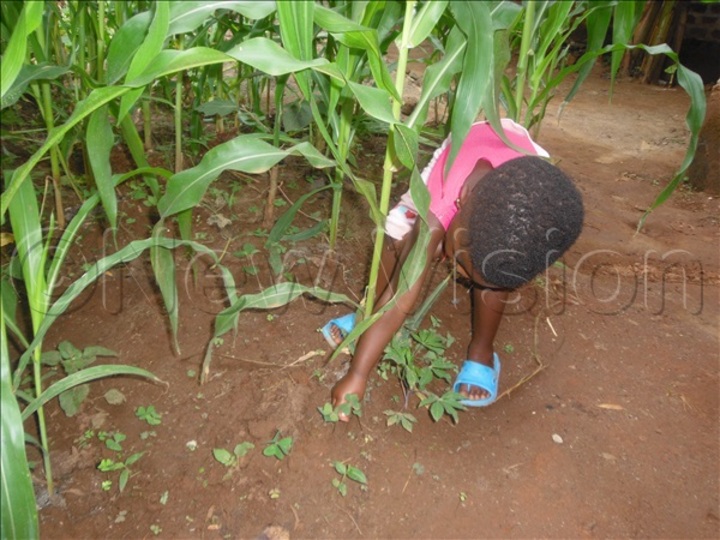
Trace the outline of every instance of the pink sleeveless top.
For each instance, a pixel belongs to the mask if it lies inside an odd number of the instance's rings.
[[[422,176],[427,185],[431,200],[429,209],[439,220],[446,231],[458,211],[456,203],[464,183],[475,167],[479,160],[486,160],[494,168],[512,159],[526,155],[549,157],[547,152],[533,141],[525,128],[509,119],[501,119],[502,124],[506,137],[514,144],[528,153],[526,154],[509,147],[495,132],[488,122],[475,123],[468,134],[447,175],[444,174],[445,168],[450,151],[450,137],[446,139],[441,147],[437,149],[431,161],[423,171]]]

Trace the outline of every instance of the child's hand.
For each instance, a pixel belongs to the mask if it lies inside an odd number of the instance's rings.
[[[331,392],[332,404],[334,408],[346,402],[346,395],[355,394],[358,398],[358,400],[362,401],[366,387],[367,382],[367,378],[350,371],[336,383]],[[345,422],[349,422],[349,416],[339,413],[339,420]]]

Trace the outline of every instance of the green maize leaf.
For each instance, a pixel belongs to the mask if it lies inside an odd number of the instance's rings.
[[[214,99],[197,107],[195,110],[206,116],[218,116],[223,117],[238,112],[238,105],[235,101],[220,99]]]
[[[409,128],[402,124],[396,124],[392,136],[392,141],[394,152],[401,164],[411,170],[416,164],[416,160],[419,146],[418,135],[413,129]]]
[[[3,94],[0,104],[0,109],[4,109],[15,104],[25,91],[30,83],[39,80],[54,80],[68,72],[71,68],[62,66],[52,65],[48,63],[42,63],[40,64],[27,64],[23,65],[19,73],[7,93]]]
[[[584,57],[590,53],[601,50],[610,22],[612,14],[612,2],[605,0],[593,2],[586,16],[587,37],[586,48],[587,52],[582,56]],[[565,101],[569,101],[572,98],[591,71],[597,56],[590,54],[589,61],[583,63],[582,69],[580,69],[575,82]]]
[[[15,390],[20,386],[22,374],[31,358],[32,353],[42,342],[47,332],[57,318],[65,312],[73,301],[89,286],[93,283],[102,275],[114,266],[134,260],[147,250],[155,246],[170,249],[181,247],[189,247],[201,254],[207,255],[214,261],[215,265],[221,272],[225,288],[231,301],[235,298],[232,292],[235,290],[234,278],[227,268],[220,264],[217,256],[214,251],[198,243],[158,237],[134,241],[115,253],[101,259],[94,264],[81,276],[70,285],[46,313],[30,345],[20,358],[15,372],[14,385]]]
[[[316,236],[322,232],[326,229],[328,224],[328,220],[322,220],[310,228],[306,230],[296,233],[283,235],[281,239],[282,241],[293,242],[298,242],[307,240]]]
[[[177,354],[181,353],[178,340],[179,314],[179,301],[176,280],[175,264],[172,250],[163,247],[153,246],[150,250],[151,265],[154,273],[155,279],[160,291],[169,320],[170,324],[174,348]],[[154,235],[160,235],[163,228],[161,221],[156,227]]]
[[[48,291],[53,291],[58,276],[62,265],[73,243],[75,237],[89,215],[97,205],[99,201],[99,196],[97,193],[89,197],[85,201],[65,229],[55,248],[54,255],[47,274],[47,287]],[[138,175],[149,174],[157,175],[167,177],[171,176],[171,172],[161,168],[140,168],[121,175],[114,175],[112,179],[112,185],[116,187],[128,179]]]
[[[621,44],[626,45],[630,42],[642,8],[642,4],[636,1],[627,1],[625,2],[619,2],[614,6],[614,10],[612,24],[613,40],[613,44]],[[611,59],[611,89],[612,91],[614,81],[624,54],[624,50],[617,50],[612,52]]]
[[[395,123],[395,119],[392,110],[390,102],[390,96],[384,89],[372,87],[356,83],[348,80],[347,84],[354,94],[363,110],[372,117],[391,125]]]
[[[314,55],[314,35],[313,20],[314,2],[300,1],[282,1],[277,4],[277,11],[280,24],[280,32],[283,45],[288,52],[296,58],[305,61],[311,60]],[[311,99],[311,92],[308,74],[301,72],[296,74],[296,80],[306,99]]]
[[[493,74],[494,62],[494,49],[492,23],[488,4],[484,2],[457,1],[450,4],[451,10],[458,25],[465,35],[467,43],[463,61],[462,75],[458,83],[451,121],[452,131],[451,150],[447,162],[450,167],[479,112],[486,94],[488,85],[494,86]],[[484,103],[486,109],[495,105]]]
[[[353,184],[358,192],[361,194],[370,207],[370,216],[377,227],[384,223],[385,218],[380,210],[375,185],[374,183],[365,179],[354,176],[352,178]]]
[[[664,188],[641,218],[638,224],[638,231],[642,228],[647,217],[652,211],[665,202],[680,184],[687,170],[693,161],[697,147],[700,132],[704,121],[706,110],[706,100],[702,78],[696,73],[677,63],[677,79],[679,84],[691,96],[691,106],[686,117],[686,122],[691,132],[691,138],[683,162],[668,185]]]
[[[327,60],[323,58],[317,58],[309,60],[300,60],[291,54],[275,42],[267,38],[259,37],[249,39],[227,51],[227,55],[272,76],[280,76],[328,64]]]
[[[22,331],[17,323],[16,316],[18,303],[18,299],[15,288],[10,281],[9,276],[4,274],[0,278],[0,302],[2,302],[2,310],[4,321],[8,329],[13,332],[21,343],[23,347],[27,347],[28,342]]]
[[[522,12],[522,7],[519,3],[513,2],[502,1],[494,3],[496,4],[490,7],[490,11],[494,30],[502,30],[510,28],[513,26]]]
[[[163,218],[194,207],[199,204],[210,183],[216,179],[223,170],[234,170],[255,174],[267,171],[273,166],[287,156],[287,152],[258,139],[241,135],[210,150],[197,166],[173,175],[168,182],[166,192],[158,203],[158,210]]]
[[[335,161],[329,159],[324,155],[314,146],[310,142],[304,141],[293,146],[287,149],[288,154],[299,156],[303,156],[314,168],[322,169],[336,166]],[[292,140],[287,142],[293,142]]]
[[[3,302],[0,307],[0,406],[2,413],[0,417],[2,449],[0,453],[0,512],[1,516],[0,527],[0,536],[4,539],[34,539],[39,537],[37,509],[33,487],[25,450],[25,434],[19,406],[11,384],[11,372],[5,324],[6,316],[3,297]]]
[[[126,75],[126,81],[132,80],[147,68],[162,49],[168,32],[169,24],[169,2],[163,0],[154,3],[155,13],[147,33],[146,38],[134,54]],[[121,99],[117,120],[119,124],[145,90],[142,88],[137,88],[124,95]]]
[[[425,2],[413,19],[410,31],[410,35],[408,43],[411,48],[417,47],[431,34],[432,30],[436,27],[448,4],[448,0],[440,0],[438,1]]]
[[[345,295],[328,291],[318,287],[311,287],[292,282],[284,282],[267,288],[259,293],[242,295],[229,307],[224,310],[216,317],[214,337],[221,337],[235,326],[238,313],[250,309],[268,310],[285,306],[302,295],[307,294],[314,297],[323,302],[332,303],[342,303],[350,305],[356,304]]]
[[[0,67],[0,97],[4,97],[9,92],[25,61],[27,46],[27,38],[39,27],[42,22],[43,11],[45,2],[36,0],[26,0],[23,4],[22,12],[4,51]]]
[[[678,186],[695,156],[699,136],[706,113],[706,98],[701,77],[696,73],[680,64],[678,56],[668,45],[664,44],[654,46],[614,44],[601,49],[587,52],[572,66],[567,67],[561,70],[547,86],[552,87],[556,86],[570,74],[582,69],[587,65],[595,61],[598,56],[617,50],[625,50],[640,49],[651,55],[664,54],[674,62],[677,67],[677,79],[679,84],[689,95],[691,102],[686,118],[686,123],[691,133],[690,140],[682,163],[670,182],[658,196],[650,207],[643,215],[638,224],[638,230],[641,229],[647,217],[652,211],[665,202]],[[562,107],[566,106],[579,89],[579,78],[563,102]]]
[[[401,101],[387,67],[384,62],[382,53],[379,46],[377,32],[372,29],[357,23],[326,7],[317,4],[314,11],[315,23],[322,28],[332,34],[339,42],[348,47],[365,51],[376,85],[385,90],[397,101]]]
[[[237,12],[250,19],[261,19],[271,14],[275,9],[275,2],[269,1],[260,2],[256,1],[192,1],[180,0],[171,3],[166,37],[191,31],[198,27],[218,9],[225,9]],[[109,47],[107,60],[108,66],[107,76],[110,83],[114,84],[127,73],[130,64],[144,40],[151,22],[151,11],[146,11],[131,18],[117,31]]]
[[[96,89],[85,99],[79,102],[69,119],[62,125],[52,130],[45,142],[22,166],[15,170],[0,201],[0,216],[4,217],[7,210],[21,184],[26,180],[30,172],[50,148],[60,142],[70,129],[102,106],[127,92],[130,88],[121,86],[100,88]]]
[[[117,200],[110,161],[110,155],[114,142],[114,137],[107,106],[103,106],[92,113],[87,126],[87,136],[86,141],[88,152],[88,156],[98,192],[111,228],[115,229],[117,225]]]
[[[108,49],[106,61],[107,63],[107,79],[110,84],[114,84],[120,80],[127,72],[136,52],[144,41],[146,33],[151,21],[151,12],[147,11],[138,14],[129,19],[118,29],[113,38]]]
[[[424,125],[429,105],[434,98],[448,91],[453,78],[462,69],[462,59],[467,44],[458,26],[453,26],[448,37],[445,54],[441,60],[429,66],[425,71],[420,99],[407,122],[408,127],[413,128],[417,125]]]
[[[290,226],[296,215],[306,200],[320,192],[332,187],[328,184],[327,186],[321,187],[303,195],[285,212],[278,219],[269,234],[265,244],[266,247],[279,242],[284,237],[287,230]]]
[[[131,81],[125,83],[127,86],[134,87],[146,86],[157,79],[180,71],[232,61],[225,53],[217,50],[205,47],[195,47],[185,50],[172,50],[166,49],[157,54],[144,71]]]
[[[163,218],[194,207],[200,202],[210,183],[216,179],[223,170],[234,170],[254,174],[264,172],[289,155],[294,154],[305,155],[312,165],[318,167],[332,166],[333,162],[324,157],[308,143],[301,143],[287,150],[277,148],[253,136],[241,135],[210,150],[196,167],[182,171],[172,176],[168,182],[166,192],[158,203],[158,210]]]
[[[211,1],[193,1],[181,0],[172,2],[170,9],[169,28],[168,34],[173,35],[190,32],[194,30],[201,25],[216,11],[220,9],[234,11],[250,19],[262,19],[273,13],[276,8],[274,1],[259,1],[254,0],[236,1],[221,0]]]
[[[48,387],[38,397],[28,404],[22,412],[22,418],[24,422],[42,406],[59,395],[75,387],[92,381],[97,379],[122,375],[129,375],[143,377],[157,383],[166,384],[161,380],[147,370],[131,366],[117,365],[101,365],[87,368],[67,376]]]
[[[46,302],[46,284],[44,270],[46,251],[43,240],[43,234],[38,205],[34,188],[31,182],[26,182],[21,185],[9,208],[11,225],[17,250],[17,256],[21,262],[24,285],[27,295],[34,329],[37,325],[39,320],[44,315]]]

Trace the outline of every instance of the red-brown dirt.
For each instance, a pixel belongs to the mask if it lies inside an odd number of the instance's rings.
[[[168,383],[166,387],[123,377],[95,382],[79,414],[68,419],[54,402],[49,407],[51,454],[59,496],[40,510],[42,538],[255,538],[400,538],[659,537],[716,538],[720,535],[719,485],[718,286],[720,223],[718,199],[683,189],[649,217],[642,232],[635,234],[639,218],[680,164],[688,138],[684,120],[689,101],[681,89],[645,86],[620,80],[608,104],[609,83],[598,68],[557,123],[553,110],[546,119],[538,140],[582,190],[588,215],[582,236],[565,258],[567,269],[522,289],[500,328],[496,346],[503,359],[501,391],[511,388],[536,369],[535,354],[546,368],[488,408],[461,412],[458,426],[447,418],[435,423],[412,396],[408,410],[419,419],[412,433],[386,425],[385,410],[400,410],[398,380],[373,377],[362,417],[347,424],[326,424],[316,409],[329,400],[329,389],[345,367],[340,360],[325,366],[327,347],[316,329],[345,309],[303,299],[275,312],[242,312],[236,337],[227,334],[211,365],[209,383],[200,386],[197,376],[212,329],[212,316],[223,307],[218,274],[201,261],[197,280],[180,253],[180,355],[173,354],[167,323],[146,257],[111,272],[53,327],[47,349],[66,339],[78,346],[101,345],[117,351],[120,362],[146,368]],[[271,283],[266,264],[255,277],[242,271],[248,262],[230,255],[249,242],[261,249],[264,239],[251,235],[259,226],[267,176],[252,179],[223,177],[215,186],[227,191],[241,183],[231,209],[212,194],[194,215],[197,237],[224,255],[242,293],[257,292]],[[319,285],[359,298],[363,292],[369,258],[370,225],[359,197],[345,196],[340,245],[335,259],[325,259],[327,245],[317,238],[297,245],[294,272],[303,283],[320,276]],[[457,340],[447,357],[459,364],[469,336],[469,295],[460,286],[448,288],[430,311]],[[81,441],[87,430],[124,432],[124,457],[143,451],[124,492],[117,490],[117,473],[105,474],[96,469],[102,457],[116,457],[95,437]],[[333,461],[344,461],[362,469],[369,479],[366,490],[351,481],[345,498],[333,486]],[[312,179],[312,170],[295,162],[280,169],[284,192],[294,201]],[[120,241],[146,236],[148,221],[141,203],[127,196],[121,210],[138,221],[125,225]],[[372,139],[364,144],[359,160],[365,177],[378,179],[384,150],[382,140]],[[231,449],[245,440],[256,445],[231,473],[213,457],[213,448]],[[282,461],[261,454],[278,430],[295,440],[289,456]],[[102,244],[98,229],[87,228],[81,246],[85,257],[97,257]],[[162,414],[162,424],[150,427],[135,416],[135,408],[151,404]],[[120,389],[127,401],[112,406],[102,397],[109,389]],[[232,221],[221,230],[207,220],[218,213]],[[310,208],[327,214],[329,198]],[[107,479],[115,480],[109,492],[100,485]]]

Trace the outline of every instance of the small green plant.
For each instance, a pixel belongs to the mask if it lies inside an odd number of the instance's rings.
[[[389,410],[384,411],[384,413],[387,417],[387,426],[399,425],[408,432],[412,432],[413,428],[413,424],[417,422],[416,418],[410,413],[405,413],[397,411]]]
[[[97,468],[102,472],[110,473],[108,472],[121,471],[118,480],[118,487],[121,492],[124,490],[132,473],[130,466],[135,463],[143,456],[144,452],[140,452],[132,455],[123,461],[117,461],[107,458],[101,461]],[[107,491],[112,486],[112,482],[108,480],[105,480],[102,485],[103,489]]]
[[[420,402],[420,407],[429,407],[430,414],[433,420],[437,422],[442,418],[444,414],[448,414],[456,425],[459,421],[458,412],[467,408],[460,402],[465,398],[459,393],[453,391],[449,391],[440,396],[430,393]]]
[[[325,422],[334,423],[338,422],[340,414],[347,416],[354,415],[360,417],[362,416],[362,409],[359,399],[356,394],[350,394],[346,396],[346,402],[334,408],[331,403],[327,402],[321,407],[318,407],[318,410],[323,417]]]
[[[344,498],[347,494],[347,486],[346,479],[349,479],[364,486],[367,486],[367,479],[365,473],[360,469],[351,465],[348,465],[343,462],[335,461],[331,464],[335,469],[337,473],[341,475],[341,478],[335,478],[332,480],[332,484]]]
[[[455,342],[451,335],[442,336],[437,331],[440,321],[431,316],[432,327],[412,333],[405,331],[396,335],[385,351],[384,361],[379,368],[381,376],[387,380],[388,373],[394,373],[401,379],[405,396],[405,406],[407,407],[410,394],[414,393],[421,397],[420,407],[430,407],[430,414],[434,421],[438,421],[444,414],[450,415],[454,422],[458,422],[457,411],[465,409],[460,402],[462,396],[450,390],[440,397],[427,389],[428,385],[435,379],[441,379],[448,383],[452,381],[452,373],[457,368],[445,358],[445,350]],[[398,424],[408,431],[412,430],[412,421],[402,413],[387,410],[388,425]]]
[[[281,438],[281,433],[279,430],[270,442],[268,442],[267,445],[263,451],[263,455],[270,457],[275,457],[279,460],[283,460],[291,451],[293,443],[293,437],[287,437]]]
[[[67,376],[79,372],[86,368],[96,361],[99,356],[111,357],[117,357],[117,353],[109,349],[98,346],[90,346],[80,350],[68,341],[61,341],[56,350],[42,352],[41,363],[46,366],[55,368],[60,365]],[[80,384],[60,394],[59,399],[60,405],[67,416],[73,416],[78,412],[81,405],[88,395],[90,390],[89,384]]]
[[[113,451],[120,452],[123,450],[121,445],[123,441],[127,438],[126,435],[120,432],[108,432],[102,431],[98,433],[98,439],[102,442],[104,442],[107,448]]]
[[[255,447],[253,443],[248,442],[244,442],[235,446],[235,447],[232,453],[223,448],[217,448],[213,449],[213,455],[216,460],[228,468],[233,468],[237,466],[240,458],[245,456],[251,450]]]
[[[451,335],[443,337],[433,329],[425,329],[409,335],[402,333],[396,335],[385,351],[384,361],[380,368],[381,374],[387,379],[387,372],[392,372],[399,376],[403,383],[406,390],[406,402],[408,393],[418,391],[424,391],[429,383],[435,378],[439,378],[448,382],[452,380],[452,373],[455,369],[455,365],[444,358],[444,351],[455,341]]]
[[[156,411],[154,406],[152,405],[146,407],[142,406],[138,407],[135,412],[137,418],[146,422],[150,425],[158,425],[162,423],[162,415]]]
[[[95,433],[94,430],[86,430],[81,436],[74,440],[74,444],[76,444],[79,449],[83,449],[89,446],[91,442],[95,437]]]

